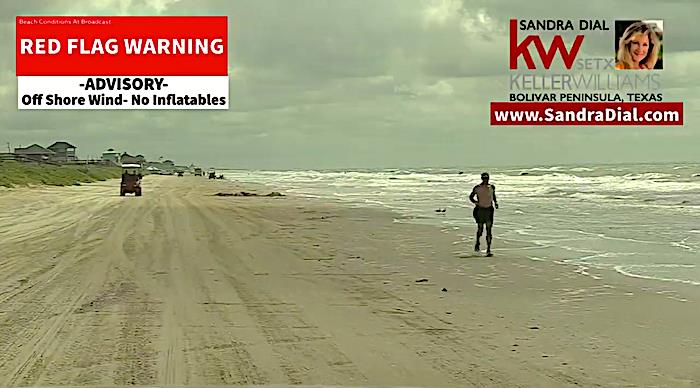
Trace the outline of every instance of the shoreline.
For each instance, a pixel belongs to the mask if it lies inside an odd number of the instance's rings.
[[[216,192],[254,191],[264,194],[277,188],[192,177],[147,177],[143,198],[119,198],[112,181],[46,190],[21,189],[24,196],[0,192],[0,223],[8,228],[0,247],[9,256],[0,263],[0,316],[8,324],[0,328],[0,349],[13,349],[0,358],[1,384],[119,384],[128,375],[141,384],[187,383],[194,384],[235,383],[456,386],[567,386],[624,385],[691,386],[700,380],[695,366],[700,360],[694,325],[699,320],[697,287],[631,278],[611,271],[589,270],[589,275],[575,272],[575,267],[514,256],[495,236],[494,258],[476,256],[462,239],[474,231],[395,222],[395,212],[345,206],[291,195],[284,197],[215,197]],[[112,337],[121,347],[89,352]],[[56,312],[69,327],[50,333]],[[81,357],[96,358],[101,374],[82,364]],[[86,313],[74,314],[71,299],[88,306]],[[14,367],[26,361],[36,373]],[[33,342],[40,334],[52,339],[47,343]],[[132,359],[141,362],[140,372],[129,366]],[[85,330],[96,330],[95,338],[84,338]],[[27,248],[28,237],[42,246]],[[60,260],[43,252],[59,252]],[[119,333],[120,324],[133,329]],[[123,291],[109,291],[121,283]],[[142,332],[149,343],[139,341]]]
[[[457,226],[452,223],[442,226],[430,222],[420,221],[420,219],[435,221],[439,219],[426,216],[420,217],[415,215],[401,213],[400,211],[384,204],[380,205],[369,205],[350,200],[336,199],[319,195],[306,194],[302,195],[294,194],[298,200],[318,201],[331,205],[353,209],[363,209],[390,214],[395,223],[428,227],[443,230],[450,229],[460,231],[455,233],[455,237],[463,237],[469,241],[465,242],[465,252],[470,253],[469,244],[473,244],[476,230],[476,226],[473,222],[468,210],[460,209],[452,209],[458,212],[464,211],[465,217],[465,225]],[[665,284],[669,286],[676,284],[682,289],[690,285],[690,293],[695,294],[695,287],[700,285],[700,281],[683,280],[671,278],[663,278],[636,274],[620,269],[621,265],[598,265],[581,262],[530,258],[522,255],[510,256],[519,260],[540,261],[571,267],[573,272],[582,272],[582,276],[591,276],[595,278],[601,275],[589,274],[589,270],[611,277],[620,276],[632,280],[642,280],[657,283]],[[260,190],[274,191],[279,189],[255,182],[235,181],[227,179],[226,181],[256,187]],[[506,243],[505,247],[507,252],[524,248],[529,249],[536,248],[532,246],[524,246],[512,243]],[[494,233],[494,254],[503,249],[502,240]],[[484,239],[485,233],[481,241],[485,244]],[[700,296],[700,288],[696,291]],[[463,231],[467,231],[463,236]]]
[[[610,176],[592,178],[593,188],[583,186],[575,177],[567,176],[564,186],[553,175],[533,187],[531,180],[541,178],[510,175],[500,177],[511,187],[501,199],[506,206],[498,212],[494,231],[498,242],[508,239],[517,244],[523,244],[523,254],[552,261],[560,260],[578,263],[583,267],[614,270],[633,277],[682,283],[700,282],[700,271],[693,254],[698,252],[698,236],[693,217],[700,208],[700,203],[692,199],[698,185],[689,180],[685,192],[675,185],[666,197],[658,198],[660,187],[658,180],[668,180],[672,172],[636,173],[614,169]],[[298,177],[284,173],[278,175],[234,173],[226,177],[264,183],[277,182],[299,194],[356,207],[380,208],[398,212],[397,218],[422,224],[475,228],[466,199],[469,183],[460,177],[440,175],[436,178],[414,171],[405,175],[374,173],[350,178],[313,172]],[[633,195],[629,191],[648,179],[653,188],[638,187],[643,194]],[[353,183],[366,181],[370,187],[352,187]],[[621,193],[607,187],[612,179]],[[433,213],[436,208],[447,209],[447,214]],[[528,194],[522,190],[529,185],[532,189]]]
[[[383,228],[400,230],[396,234],[407,236],[421,235],[435,242],[431,246],[423,240],[423,247],[439,258],[454,259],[453,266],[446,277],[463,277],[468,276],[463,272],[453,272],[463,265],[459,260],[476,260],[466,265],[471,269],[480,272],[518,273],[524,268],[531,267],[538,275],[519,273],[525,277],[533,277],[541,281],[544,286],[538,287],[525,280],[526,290],[543,292],[552,291],[546,288],[552,280],[560,283],[564,278],[573,283],[559,285],[565,294],[580,294],[595,297],[641,298],[651,300],[661,305],[672,305],[673,315],[680,317],[676,323],[688,331],[692,320],[685,322],[686,314],[700,318],[700,314],[684,312],[685,309],[694,309],[694,305],[700,300],[700,290],[697,286],[676,281],[666,281],[625,275],[614,269],[609,268],[587,267],[579,263],[530,259],[523,255],[516,255],[511,252],[520,248],[514,244],[503,245],[494,237],[494,257],[488,259],[482,255],[472,255],[471,244],[476,227],[472,225],[456,228],[452,226],[441,227],[412,221],[395,222],[404,215],[391,209],[381,209],[344,204],[340,201],[327,201],[323,198],[297,197],[299,202],[315,202],[320,208],[331,207],[346,215],[337,218],[361,223],[376,217],[385,218]],[[612,306],[596,305],[594,300],[589,300],[596,308],[607,309],[613,306],[623,311],[627,302],[614,301]],[[427,260],[426,264],[433,265],[437,268],[449,269],[450,264],[439,260],[431,261]],[[481,280],[490,278],[477,276],[478,283],[473,286],[484,290],[493,287]],[[584,302],[576,296],[567,298],[565,303]],[[464,291],[458,283],[444,279],[445,283]],[[690,381],[674,380],[673,384],[682,386]],[[353,230],[350,225],[341,225],[338,230]],[[414,266],[410,273],[417,275],[422,272]],[[386,268],[386,264],[374,263],[379,268]],[[594,306],[586,306],[584,311],[592,311]],[[617,324],[636,324],[633,322],[616,322]],[[411,278],[405,278],[406,285],[410,284]],[[657,338],[660,348],[664,340]],[[358,250],[356,244],[349,244],[356,248],[344,248]],[[615,322],[616,318],[610,317],[610,323]],[[645,380],[640,380],[642,385],[648,384]],[[353,228],[363,230],[362,225]],[[464,236],[469,242],[462,242]],[[518,290],[508,290],[517,294]],[[642,311],[633,311],[636,315]],[[673,358],[670,352],[667,357]],[[359,217],[357,213],[366,215]],[[276,190],[268,187],[267,190]]]

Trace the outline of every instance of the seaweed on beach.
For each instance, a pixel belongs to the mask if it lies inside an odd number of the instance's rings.
[[[231,196],[242,197],[280,197],[285,196],[285,195],[275,191],[262,195],[255,193],[248,192],[244,191],[239,191],[241,192],[233,193],[225,193],[221,192],[214,194],[214,196],[227,197]]]

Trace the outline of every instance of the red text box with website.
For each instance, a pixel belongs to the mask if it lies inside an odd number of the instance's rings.
[[[535,102],[531,103],[511,102],[491,102],[490,121],[492,125],[527,125],[531,126],[546,125],[683,125],[683,102],[634,102],[620,103],[598,102]]]

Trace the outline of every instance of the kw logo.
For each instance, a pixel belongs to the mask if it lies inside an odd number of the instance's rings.
[[[522,56],[526,64],[528,69],[532,70],[536,69],[536,67],[529,50],[529,45],[533,42],[545,69],[549,69],[554,59],[556,52],[559,51],[562,58],[567,69],[571,69],[584,39],[584,35],[577,35],[571,49],[568,51],[561,35],[556,34],[548,50],[546,50],[542,41],[538,35],[528,35],[523,41],[519,43],[517,38],[518,26],[516,19],[510,19],[510,69],[518,69],[518,58]]]

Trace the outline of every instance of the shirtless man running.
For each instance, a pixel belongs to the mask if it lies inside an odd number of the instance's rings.
[[[475,251],[480,251],[480,239],[483,233],[484,223],[486,227],[487,257],[491,257],[492,228],[494,217],[494,204],[497,210],[498,206],[494,185],[489,184],[489,174],[485,172],[481,174],[482,183],[474,187],[469,197],[470,201],[475,205],[473,212],[473,216],[478,226],[476,238]]]

